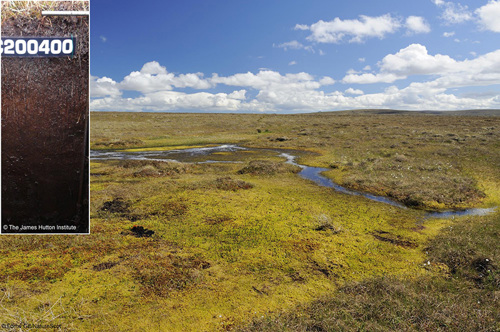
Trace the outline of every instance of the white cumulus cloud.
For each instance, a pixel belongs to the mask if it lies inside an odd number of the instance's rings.
[[[224,76],[215,73],[205,78],[202,73],[188,74],[170,74],[165,67],[154,61],[146,63],[140,71],[133,71],[119,82],[107,77],[100,77],[91,76],[91,110],[148,111],[166,111],[189,110],[218,112],[219,111],[287,112],[366,108],[436,109],[500,108],[500,93],[456,95],[454,88],[474,86],[494,86],[500,84],[500,50],[477,56],[470,60],[459,61],[446,55],[429,54],[425,46],[414,44],[386,56],[378,64],[378,71],[371,73],[350,71],[341,82],[345,84],[388,83],[414,75],[427,75],[428,81],[410,83],[405,87],[391,86],[377,93],[366,93],[358,88],[347,86],[344,91],[325,92],[322,88],[336,84],[334,79],[328,76],[318,77],[305,72],[295,73],[282,73],[267,69]],[[130,90],[140,93],[136,98],[125,98],[121,92],[125,90]],[[177,91],[185,87],[203,86],[208,91]],[[220,85],[234,88],[225,93],[214,90]]]
[[[443,11],[441,17],[447,25],[461,23],[468,21],[473,20],[473,14],[468,8],[468,6],[453,2],[449,1],[437,0],[433,0],[434,3],[441,8],[443,8]]]
[[[483,6],[476,10],[476,14],[478,15],[479,19],[479,23],[482,28],[495,32],[500,32],[500,1],[489,0],[488,4]]]
[[[429,25],[423,17],[417,16],[409,16],[406,20],[406,26],[409,32],[412,33],[418,34],[419,33],[428,33],[432,30],[431,29]]]
[[[298,30],[309,30],[309,26],[308,25],[300,24],[296,24],[295,28],[293,29]]]
[[[315,80],[313,76],[307,73],[303,72],[295,74],[288,74],[282,75],[278,72],[267,70],[262,70],[255,74],[250,72],[244,73],[240,73],[226,77],[222,77],[216,74],[212,75],[211,82],[217,84],[224,84],[230,86],[248,87],[258,90],[288,91],[289,92],[293,91],[317,89],[323,84]],[[322,82],[327,82],[324,77]]]
[[[452,24],[460,23],[468,21],[473,19],[472,13],[469,11],[467,6],[463,6],[459,4],[455,4],[450,2],[447,3],[445,11],[443,13],[442,17],[447,23]]]
[[[319,81],[319,82],[322,86],[327,85],[332,85],[336,82],[335,81],[333,78],[326,76],[322,78]]]
[[[397,80],[404,79],[413,75],[428,75],[439,76],[439,78],[433,82],[443,88],[500,84],[500,50],[488,53],[477,57],[471,60],[458,61],[447,55],[438,54],[434,55],[429,54],[425,46],[418,44],[412,44],[396,53],[385,56],[378,64],[380,70],[377,74],[367,73],[363,74],[348,72],[342,81],[346,83],[368,84],[375,83],[391,83]]]
[[[286,51],[289,49],[293,49],[297,50],[299,49],[303,49],[308,48],[296,40],[291,40],[293,41],[286,42],[279,44],[273,44],[274,47],[282,48]]]
[[[358,89],[349,88],[345,90],[346,95],[347,94],[358,95],[362,95],[365,93],[362,90]]]
[[[103,97],[112,96],[116,97],[121,95],[121,92],[118,86],[117,82],[116,82],[110,78],[106,77],[99,78],[91,75],[90,78],[90,92],[93,97]]]
[[[234,91],[228,95],[229,98],[239,100],[245,100],[246,98],[246,90],[242,89],[243,90]]]
[[[446,55],[437,54],[433,56],[429,54],[425,46],[418,44],[412,44],[407,47],[394,54],[390,54],[384,57],[380,64],[381,71],[383,72],[396,74],[396,75],[405,77],[410,75],[429,74],[434,74],[446,71],[456,63],[456,61]]]
[[[360,74],[348,73],[342,80],[343,83],[356,84],[362,84],[385,83],[392,83],[397,80],[402,78],[392,73],[377,73],[379,74],[366,73]]]
[[[389,14],[376,17],[362,15],[357,19],[347,20],[343,20],[337,17],[330,21],[325,21],[321,20],[309,26],[301,24],[296,24],[295,29],[302,30],[307,30],[311,31],[311,35],[307,37],[307,40],[320,43],[339,43],[343,41],[347,38],[349,42],[360,43],[369,38],[383,38],[388,34],[393,33],[400,28],[401,24],[398,19],[394,18]]]
[[[211,84],[208,80],[204,79],[202,73],[194,73],[182,74],[178,76],[172,73],[167,72],[166,68],[162,66],[156,61],[152,61],[145,64],[140,71],[135,71],[126,76],[120,84],[120,88],[126,90],[135,90],[145,93],[159,91],[171,90],[174,88],[182,88],[207,89],[213,86]]]

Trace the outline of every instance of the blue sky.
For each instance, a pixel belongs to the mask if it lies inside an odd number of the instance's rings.
[[[408,1],[384,0],[333,1],[329,0],[244,0],[120,1],[100,0],[91,2],[91,110],[135,111],[262,112],[291,113],[365,108],[424,109],[443,110],[500,107],[500,0],[453,1],[437,0]]]

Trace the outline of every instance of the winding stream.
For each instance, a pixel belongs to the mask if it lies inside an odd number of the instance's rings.
[[[302,170],[297,174],[305,179],[310,180],[321,186],[332,188],[337,191],[345,194],[352,195],[362,196],[371,200],[406,209],[407,207],[402,204],[383,196],[379,196],[348,189],[337,184],[320,173],[329,170],[325,168],[314,167],[298,164],[295,160],[297,157],[288,153],[282,152],[275,149],[256,149],[246,148],[230,144],[220,145],[221,146],[170,150],[126,152],[124,151],[112,151],[90,150],[90,158],[93,160],[149,160],[179,162],[186,162],[209,163],[220,162],[233,163],[242,161],[228,160],[223,160],[230,156],[225,153],[238,153],[252,151],[270,151],[286,159],[288,163],[300,167]],[[473,208],[462,210],[454,210],[434,212],[427,212],[424,218],[452,218],[460,216],[473,215],[485,215],[496,212],[497,207],[490,208]]]

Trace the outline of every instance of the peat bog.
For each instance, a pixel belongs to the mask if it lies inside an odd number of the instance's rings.
[[[499,329],[500,295],[499,249],[500,223],[498,209],[484,215],[425,218],[427,211],[457,210],[471,208],[492,208],[500,204],[500,118],[496,116],[443,115],[403,112],[356,111],[290,115],[222,114],[91,113],[91,147],[94,155],[141,155],[145,158],[93,159],[91,163],[91,234],[87,236],[2,237],[0,244],[1,289],[4,294],[0,316],[6,323],[54,322],[69,330],[93,329],[103,331],[130,330],[208,331],[241,330],[245,331],[428,330],[486,331]],[[321,176],[349,189],[387,198],[413,208],[400,207],[333,190],[297,175],[303,170],[282,153],[296,156],[296,163],[322,169]],[[181,160],[182,152],[201,148],[212,153],[201,156],[194,153]],[[229,142],[245,149],[213,149]]]

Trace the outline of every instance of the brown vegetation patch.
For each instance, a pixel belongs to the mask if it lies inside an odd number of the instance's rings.
[[[375,232],[371,234],[377,239],[381,241],[388,242],[392,244],[407,248],[415,248],[419,246],[416,243],[406,239],[401,236],[392,234],[384,231],[375,231]]]
[[[181,290],[195,284],[203,278],[202,270],[210,267],[210,263],[195,257],[182,257],[168,253],[161,253],[141,253],[129,261],[133,269],[134,278],[141,284],[141,288],[145,295],[154,295],[162,297],[168,296],[170,292],[177,290]]]
[[[298,173],[301,169],[300,167],[285,163],[274,162],[265,160],[255,160],[250,162],[248,166],[247,166],[238,171],[238,174],[264,175],[272,175],[282,173]]]
[[[482,273],[487,273],[487,272],[495,269],[495,267],[489,259],[485,257],[478,257],[471,262],[471,265],[477,272]]]
[[[259,289],[254,286],[252,286],[252,290],[259,294],[260,295],[269,295],[268,286],[264,286],[260,289]]]
[[[440,256],[440,260],[449,267],[451,275],[460,275],[466,279],[474,282],[476,286],[481,288],[489,286],[493,287],[495,289],[500,289],[500,274],[497,269],[497,268],[490,259],[483,256],[479,256],[472,250],[451,250]]]
[[[496,266],[492,264],[491,260],[487,258],[483,257],[478,257],[472,261],[470,265],[476,273],[469,277],[474,280],[479,287],[484,288],[482,287],[492,286],[493,289],[500,289],[500,274]]]
[[[336,234],[341,232],[342,228],[339,226],[333,223],[330,217],[324,214],[320,214],[322,215],[317,216],[313,222],[313,229],[317,231],[325,231],[329,230],[333,233]]]
[[[330,262],[326,263],[320,263],[314,260],[311,260],[311,264],[313,269],[318,272],[322,274],[326,277],[334,276],[334,277],[338,276],[334,271],[335,268],[343,268],[343,264],[337,264]]]
[[[210,225],[215,225],[220,224],[234,220],[230,217],[225,215],[222,216],[206,217],[204,220],[204,222]]]
[[[499,229],[498,217],[491,219],[484,217],[479,217],[475,216],[474,219],[468,218],[462,220],[447,228],[433,240],[431,241],[426,249],[433,257],[432,262],[442,263],[448,266],[451,275],[455,278],[461,278],[473,282],[477,288],[486,289],[496,291],[500,290],[500,271],[497,266],[499,259],[499,252],[498,239],[500,234]],[[473,245],[479,243],[481,245]]]
[[[297,240],[287,240],[285,243],[285,247],[290,248],[292,251],[297,252],[306,253],[310,253],[320,248],[321,244],[317,242],[310,239],[299,239]]]
[[[223,190],[236,191],[242,189],[250,189],[254,187],[254,185],[250,183],[244,181],[232,179],[231,177],[221,177],[216,179],[213,183],[214,186],[218,189]]]
[[[125,217],[132,222],[135,222],[143,218],[142,217],[141,215],[133,214],[127,214],[123,216]]]
[[[397,153],[393,155],[390,150],[380,152],[382,157],[372,158],[366,158],[360,161],[335,161],[330,164],[349,172],[342,180],[342,185],[352,189],[390,197],[410,207],[423,209],[436,210],[444,208],[462,208],[466,206],[473,206],[485,198],[485,194],[478,188],[475,180],[460,173],[460,168],[453,164],[440,161],[432,161],[412,158],[409,154],[403,155]]]
[[[305,282],[306,279],[297,271],[293,271],[289,273],[288,272],[288,276],[293,280],[291,281],[301,283]]]
[[[138,225],[135,225],[131,227],[129,231],[122,232],[122,234],[127,235],[132,235],[136,237],[151,237],[155,232],[151,230],[147,229],[142,226]]]
[[[136,177],[150,177],[161,176],[162,174],[154,167],[150,165],[142,167],[140,170],[134,172],[133,175]]]
[[[120,263],[118,262],[103,262],[105,263],[100,263],[93,266],[93,270],[96,271],[101,271],[105,270],[110,269]]]
[[[498,326],[498,312],[500,302],[476,290],[469,291],[468,296],[464,296],[462,287],[450,281],[446,282],[438,280],[418,279],[410,281],[403,281],[388,277],[348,283],[333,294],[322,297],[307,304],[302,304],[290,311],[284,311],[265,317],[256,318],[248,325],[237,328],[236,331],[338,331],[496,331]]]
[[[73,266],[72,262],[67,259],[61,259],[43,258],[35,263],[18,261],[13,264],[2,266],[2,273],[0,276],[0,281],[13,280],[20,280],[30,282],[55,280],[63,277]]]
[[[141,146],[145,143],[144,142],[138,139],[128,139],[122,140],[118,139],[114,139],[112,140],[108,140],[100,141],[96,142],[93,144],[95,148],[115,148],[134,147]]]
[[[417,226],[411,229],[411,230],[416,232],[420,232],[425,229],[425,226],[421,225],[417,225]]]
[[[451,249],[446,252],[439,254],[439,260],[448,266],[452,274],[456,273],[460,270],[467,267],[473,259],[475,255],[475,251],[471,249],[465,250],[461,250]]]
[[[115,213],[126,213],[129,211],[130,203],[126,201],[124,201],[120,198],[114,198],[113,200],[105,202],[100,209],[100,211],[104,212]]]
[[[151,160],[122,160],[117,165],[126,169],[133,169],[133,176],[138,177],[153,177],[170,176],[187,173],[191,170],[191,166],[184,163],[163,161]]]
[[[108,175],[110,174],[107,172],[92,172],[91,171],[90,176],[98,177]]]
[[[184,203],[181,201],[169,201],[163,204],[163,214],[166,214],[172,216],[180,216],[185,214],[188,210],[188,206]]]

